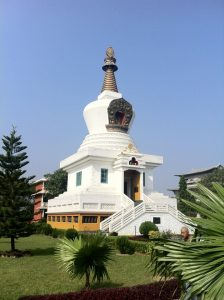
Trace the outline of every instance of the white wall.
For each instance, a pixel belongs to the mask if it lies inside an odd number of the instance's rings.
[[[74,169],[70,172],[69,171],[68,176],[67,191],[69,192],[71,191],[84,189],[91,185],[92,176],[93,172],[93,167],[91,166],[81,166]],[[76,186],[76,174],[81,171],[82,171],[82,177],[81,186]]]
[[[174,233],[179,234],[181,230],[181,227],[185,225],[182,223],[177,219],[168,213],[146,213],[142,215],[139,218],[134,220],[126,226],[121,229],[118,233],[119,233],[119,235],[140,235],[139,228],[141,224],[142,223],[146,221],[153,221],[153,217],[160,217],[161,219],[161,224],[156,225],[158,227],[160,231],[165,231],[170,230]]]
[[[153,170],[152,168],[148,168],[142,171],[145,173],[145,187],[143,187],[143,190],[144,194],[149,195],[153,190]]]
[[[98,160],[98,161],[91,162],[91,165],[80,166],[74,169],[68,173],[68,179],[67,190],[68,192],[86,190],[87,188],[101,191],[106,190],[111,190],[115,193],[123,193],[123,172],[116,170],[112,167],[112,162],[108,162],[103,160],[102,161]],[[101,168],[108,169],[108,183],[101,183]],[[82,170],[82,181],[81,186],[76,186],[76,174]]]

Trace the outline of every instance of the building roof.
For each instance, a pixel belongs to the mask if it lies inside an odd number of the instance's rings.
[[[32,183],[35,184],[48,181],[48,179],[43,177],[43,178],[37,180]]]
[[[218,165],[207,168],[199,169],[192,170],[191,172],[180,174],[174,175],[176,176],[180,176],[178,177],[182,176],[197,175],[211,172],[215,170],[216,169],[222,168],[224,167],[220,164],[218,164]]]

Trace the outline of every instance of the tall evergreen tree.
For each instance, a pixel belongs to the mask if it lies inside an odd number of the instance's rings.
[[[195,199],[194,196],[189,193],[187,189],[187,185],[184,176],[182,176],[180,177],[179,186],[179,191],[177,199],[177,203],[178,209],[179,210],[183,213],[188,216],[196,216],[197,214],[197,212],[192,208],[187,205],[183,202],[182,203],[181,199],[186,200],[188,200],[195,203]]]
[[[25,177],[26,170],[22,168],[29,163],[27,160],[28,156],[24,150],[28,147],[22,145],[21,136],[17,136],[15,128],[13,128],[9,136],[3,136],[2,140],[3,144],[2,148],[4,153],[0,155],[0,236],[5,236],[11,238],[11,251],[15,251],[15,239],[21,236],[28,236],[31,232],[32,227],[31,223],[33,216],[33,205],[31,199],[31,194],[34,192],[30,182],[34,177]]]

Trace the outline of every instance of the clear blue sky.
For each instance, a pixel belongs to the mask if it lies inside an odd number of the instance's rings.
[[[0,0],[0,34],[1,38],[0,59],[0,135],[9,134],[13,124],[17,127],[18,133],[22,135],[24,144],[28,146],[29,164],[28,173],[41,177],[46,173],[56,170],[59,166],[59,162],[76,151],[87,133],[82,113],[86,104],[96,99],[101,89],[104,73],[101,69],[106,49],[109,45],[114,47],[119,69],[116,74],[118,87],[124,98],[132,103],[136,115],[131,134],[141,152],[164,156],[164,165],[155,170],[155,188],[164,192],[178,183],[174,175],[197,168],[209,167],[223,162],[224,144],[223,134],[224,124],[224,2],[220,0],[161,0],[116,0],[112,1],[96,0]]]

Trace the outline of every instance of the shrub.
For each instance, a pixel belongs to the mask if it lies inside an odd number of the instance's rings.
[[[108,235],[111,236],[118,236],[118,233],[116,232],[112,232]]]
[[[135,248],[134,244],[129,241],[128,237],[124,236],[120,236],[122,237],[118,237],[116,241],[116,247],[120,252],[122,254],[129,254],[131,255],[135,253]]]
[[[38,234],[43,233],[41,232],[42,230],[42,222],[38,221],[40,222],[37,222],[33,223],[34,228],[34,232]]]
[[[54,228],[57,229],[58,235],[58,237],[62,238],[66,235],[65,234],[66,231],[62,229],[60,229]]]
[[[148,233],[149,237],[149,238],[154,239],[154,238],[157,239],[161,237],[161,235],[159,231],[151,231],[153,230],[149,231],[149,235]]]
[[[60,235],[60,231],[58,229],[54,228],[52,231],[52,237],[54,238],[58,238]]]
[[[43,232],[42,233],[46,235],[51,235],[53,230],[52,226],[50,224],[46,224],[46,223],[42,225],[42,230]]]
[[[150,251],[150,243],[147,239],[147,242],[143,241],[134,240],[130,240],[130,237],[129,240],[132,245],[134,245],[135,251],[135,252],[144,253],[149,253]],[[117,248],[117,239],[121,238],[119,237],[118,237],[111,236],[107,237],[108,242],[115,248]]]
[[[47,223],[43,221],[38,221],[40,222],[34,223],[35,233],[40,234],[51,235],[53,230],[53,229],[50,224],[47,224]]]
[[[148,237],[149,230],[150,231],[159,231],[157,226],[153,223],[149,221],[146,221],[142,223],[139,228],[139,232],[146,237]]]
[[[150,251],[150,243],[148,242],[149,243],[144,242],[132,241],[134,242],[130,242],[134,245],[135,249],[135,251],[139,253],[149,253]]]
[[[148,238],[145,238],[145,237],[141,235],[136,235],[138,236],[129,236],[129,240],[136,241],[148,242]]]
[[[174,238],[174,236],[171,230],[166,230],[168,231],[162,231],[161,233],[161,237],[165,239],[171,239],[173,236]]]
[[[115,236],[107,236],[106,238],[108,242],[109,243],[110,243],[113,248],[116,248],[116,243],[117,237]]]
[[[66,238],[70,240],[75,240],[75,238],[79,238],[79,234],[78,234],[77,230],[76,230],[72,228],[68,229],[67,229],[65,233]]]

